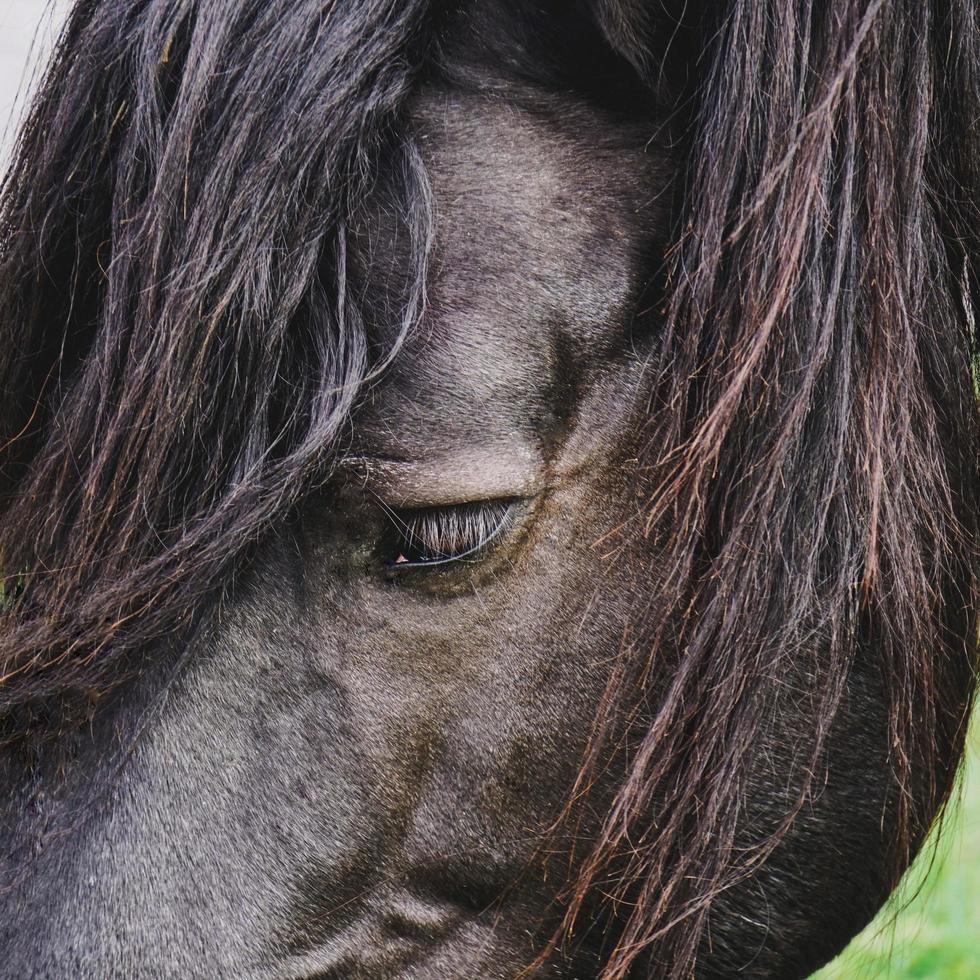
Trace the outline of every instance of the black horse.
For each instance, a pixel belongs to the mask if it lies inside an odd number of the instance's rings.
[[[21,137],[0,205],[0,480],[4,590],[0,639],[0,975],[6,978],[446,978],[801,977],[834,955],[884,901],[949,797],[974,686],[979,491],[975,378],[979,214],[980,14],[975,0],[456,0],[78,0]]]

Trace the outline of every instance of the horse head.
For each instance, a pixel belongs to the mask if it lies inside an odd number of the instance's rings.
[[[895,6],[866,0],[647,5],[629,0],[432,4],[417,0],[84,0],[74,9],[3,184],[0,263],[3,627],[0,645],[0,974],[6,977],[482,978],[486,977],[802,977],[837,953],[885,900],[947,799],[961,751],[975,668],[978,481],[975,358],[977,30],[972,0]]]

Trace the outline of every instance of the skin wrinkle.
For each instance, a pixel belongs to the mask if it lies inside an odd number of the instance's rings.
[[[961,749],[976,665],[977,413],[970,374],[976,255],[974,137],[980,45],[974,0],[916,4],[603,0],[429,4],[420,0],[86,0],[77,7],[0,198],[1,559],[23,585],[0,614],[0,976],[404,980],[803,977],[832,956],[881,904],[947,797]],[[477,561],[392,574],[392,511],[433,540],[473,536],[512,497],[513,518]],[[459,504],[487,509],[454,536]]]

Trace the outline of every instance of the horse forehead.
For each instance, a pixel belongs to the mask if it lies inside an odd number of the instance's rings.
[[[663,192],[670,177],[664,155],[649,150],[639,130],[615,126],[585,107],[570,104],[564,118],[554,103],[535,111],[501,100],[430,90],[415,102],[412,119],[431,188],[436,231],[423,322],[381,387],[386,426],[393,417],[422,434],[433,425],[466,416],[473,425],[533,427],[544,401],[568,397],[567,374],[587,371],[623,348],[635,302],[649,275],[651,246],[665,233],[668,217]]]
[[[449,320],[458,330],[478,325],[483,333],[509,328],[518,332],[523,343],[533,342],[536,328],[548,334],[558,321],[583,340],[621,328],[622,316],[644,270],[642,256],[667,217],[658,190],[667,185],[667,163],[658,152],[647,152],[639,130],[610,122],[580,103],[549,100],[533,109],[503,100],[435,91],[425,93],[415,105],[413,120],[432,188],[436,222],[435,259],[429,292],[433,319]]]

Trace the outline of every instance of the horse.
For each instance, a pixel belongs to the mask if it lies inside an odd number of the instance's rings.
[[[980,26],[974,1],[643,0],[77,0],[24,124],[0,196],[0,563],[4,581],[0,638],[0,976],[12,978],[451,978],[804,977],[838,952],[886,900],[951,797],[975,684],[978,590],[977,354]]]

